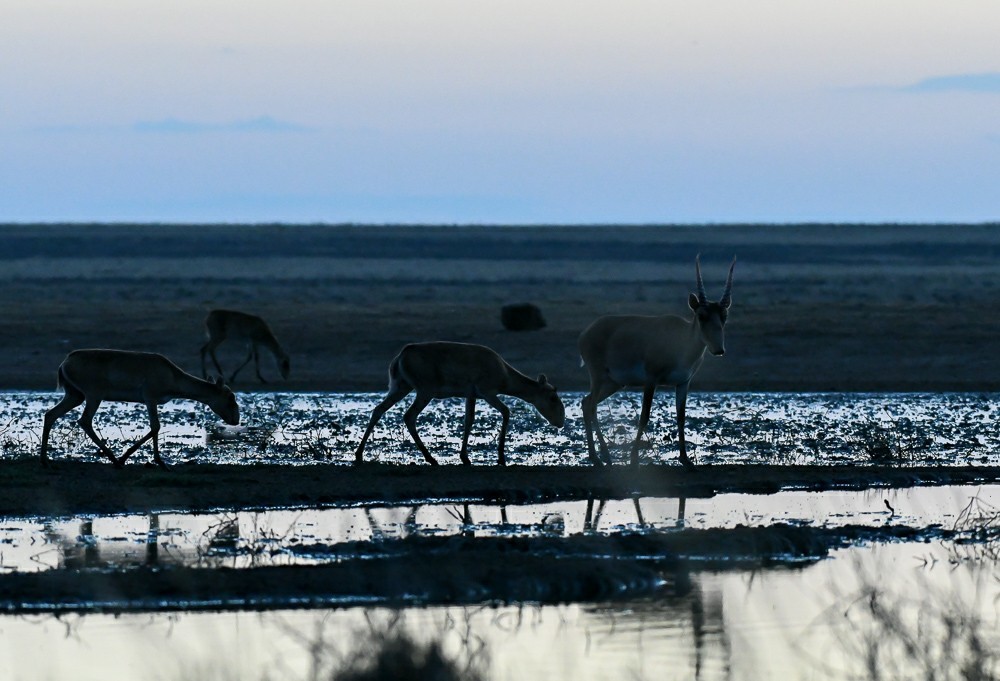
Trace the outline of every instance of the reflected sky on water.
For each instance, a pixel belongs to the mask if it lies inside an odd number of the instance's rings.
[[[846,525],[931,527],[954,528],[964,508],[991,509],[1000,503],[1000,485],[986,485],[977,487],[955,486],[813,492],[791,490],[768,495],[725,494],[710,498],[681,499],[662,497],[582,501],[566,501],[520,505],[434,503],[391,506],[370,505],[319,509],[284,509],[206,513],[169,513],[49,518],[0,518],[0,574],[58,569],[118,569],[142,566],[173,566],[247,568],[269,565],[313,564],[343,557],[334,547],[351,542],[390,541],[410,536],[563,537],[580,534],[659,533],[688,528],[702,529],[783,524],[837,527]]]
[[[9,679],[61,678],[88,679],[308,679],[312,670],[336,669],[358,646],[371,645],[371,633],[402,632],[418,641],[439,640],[450,659],[487,665],[490,679],[689,679],[846,678],[874,648],[886,661],[900,656],[872,613],[872,592],[885,611],[901,612],[903,623],[924,638],[927,654],[944,655],[934,647],[948,614],[962,614],[970,630],[992,644],[997,642],[995,600],[999,593],[995,562],[957,553],[944,543],[880,545],[839,550],[834,558],[805,567],[693,574],[689,592],[622,604],[594,604],[407,608],[400,611],[365,608],[329,610],[168,614],[0,617],[0,676]],[[894,673],[924,662],[897,659]]]

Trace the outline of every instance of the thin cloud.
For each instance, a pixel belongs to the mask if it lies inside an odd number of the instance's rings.
[[[169,117],[159,120],[139,121],[129,125],[93,125],[66,124],[39,126],[31,127],[30,131],[42,134],[74,134],[97,135],[130,133],[149,134],[183,134],[230,133],[247,133],[266,134],[314,132],[314,128],[264,115],[254,118],[222,122],[206,122]]]
[[[34,126],[25,130],[33,133],[58,135],[63,134],[103,134],[121,132],[128,129],[121,126],[103,125],[57,124],[53,125]]]
[[[132,126],[132,130],[142,133],[177,134],[197,134],[221,132],[226,133],[271,133],[308,132],[314,129],[305,126],[264,115],[255,118],[223,122],[207,122],[179,119],[171,117],[154,121],[139,121]]]
[[[899,88],[903,91],[922,93],[949,92],[994,93],[1000,93],[1000,72],[988,72],[986,73],[958,74],[926,78],[910,85]]]

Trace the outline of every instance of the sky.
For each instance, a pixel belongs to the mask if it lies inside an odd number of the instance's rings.
[[[635,1],[545,0],[288,0],[0,0],[0,222],[57,221],[472,223],[938,222],[1000,220],[1000,5],[993,0],[775,0]]]

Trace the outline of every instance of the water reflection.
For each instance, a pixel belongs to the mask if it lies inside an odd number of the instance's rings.
[[[421,504],[415,505],[257,511],[206,514],[188,513],[81,517],[68,519],[8,519],[0,522],[0,544],[6,544],[1,567],[7,571],[35,571],[45,569],[125,569],[131,567],[177,565],[244,568],[264,565],[309,564],[331,557],[335,545],[365,542],[384,542],[413,536],[516,537],[555,537],[573,534],[652,530],[674,525],[673,519],[658,516],[676,502],[652,497],[644,501],[655,514],[650,522],[642,518],[638,498],[630,502],[599,500],[596,517],[593,513],[594,500],[517,506],[480,504]],[[303,547],[323,548],[313,554]]]
[[[443,660],[464,679],[474,677],[497,679],[576,679],[583,681],[616,678],[656,679],[662,678],[719,679],[728,677],[729,646],[724,609],[717,595],[694,590],[683,596],[639,603],[625,609],[582,605],[441,607],[404,609],[360,608],[340,610],[103,616],[50,618],[0,617],[0,674],[4,678],[73,678],[80,681],[114,678],[211,681],[238,678],[250,681],[278,678],[292,681],[341,678],[348,671],[366,667],[366,661],[401,640],[421,652],[437,647]],[[395,675],[380,678],[407,678]]]
[[[160,567],[159,522],[159,514],[148,514],[148,529],[145,542],[141,544],[118,541],[103,541],[93,533],[93,519],[82,520],[75,536],[69,536],[51,520],[46,520],[42,526],[42,533],[47,544],[54,546],[57,559],[56,569],[64,570],[99,569],[113,568],[117,569],[141,567],[152,568]],[[167,559],[162,565],[180,562]]]
[[[594,499],[590,497],[587,501],[583,532],[597,532],[607,503],[606,499],[599,500],[596,512],[594,514]],[[644,529],[652,527],[644,519],[639,496],[635,494],[632,498],[638,527]],[[687,499],[681,496],[677,501],[677,511],[674,526],[678,528],[684,527],[684,521]]]
[[[979,487],[919,487],[897,490],[831,491],[820,494],[802,491],[787,491],[769,495],[727,494],[708,499],[653,497],[556,502],[520,505],[438,503],[207,513],[165,513],[138,515],[0,519],[0,572],[27,572],[54,569],[123,569],[145,565],[237,568],[318,563],[345,558],[356,544],[411,538],[459,536],[470,538],[562,537],[660,533],[713,528],[763,527],[776,525],[834,527],[857,525],[880,527],[939,527],[964,529],[973,541],[956,545],[966,553],[992,551],[994,535],[1000,534],[1000,513],[994,507],[1000,497],[1000,485]]]
[[[488,663],[489,679],[601,679],[940,678],[996,678],[997,605],[1000,588],[997,565],[989,560],[950,566],[946,548],[937,545],[891,544],[840,550],[836,558],[799,569],[773,569],[692,574],[687,591],[621,604],[601,604],[383,608],[105,616],[0,617],[0,678],[149,679],[327,679],[359,650],[370,651],[371,642],[392,634],[404,635],[421,646],[437,640],[445,657],[462,665],[470,658]],[[981,676],[960,677],[961,670],[985,670]]]
[[[837,646],[846,658],[861,661],[864,676],[873,680],[897,678],[996,680],[1000,675],[1000,639],[997,628],[996,587],[973,578],[961,586],[963,576],[946,585],[922,572],[916,573],[910,583],[901,589],[898,581],[876,573],[855,558],[851,562],[855,567],[858,583],[854,592],[841,595],[838,616],[844,626],[832,626]],[[841,666],[835,661],[820,657],[819,661],[828,669],[834,670]],[[845,671],[853,676],[858,671],[849,667]],[[989,571],[976,570],[981,575]]]

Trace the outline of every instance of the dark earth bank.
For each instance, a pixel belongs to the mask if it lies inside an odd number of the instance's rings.
[[[806,527],[778,524],[770,526],[611,535],[576,535],[568,537],[410,537],[382,542],[353,542],[331,546],[299,546],[296,551],[335,562],[313,566],[259,567],[250,569],[155,567],[126,570],[58,570],[0,575],[0,611],[11,613],[40,612],[102,612],[250,609],[347,606],[360,604],[409,605],[492,603],[533,603],[596,602],[685,595],[689,590],[688,569],[742,569],[772,565],[803,565],[829,555],[830,550],[859,542],[946,539],[957,539],[957,531],[935,528],[845,526],[837,528]]]
[[[357,466],[327,465],[180,465],[164,470],[145,465],[129,465],[120,470],[108,464],[58,461],[45,470],[34,458],[0,463],[4,492],[0,497],[0,516],[134,513],[289,507],[317,507],[356,504],[373,505],[425,501],[523,503],[555,500],[618,499],[641,496],[708,497],[721,493],[772,493],[785,489],[821,490],[987,483],[1000,481],[1000,467],[948,466],[882,466],[734,465],[700,466],[688,471],[678,465],[629,467],[521,466],[443,466],[368,464]]]

